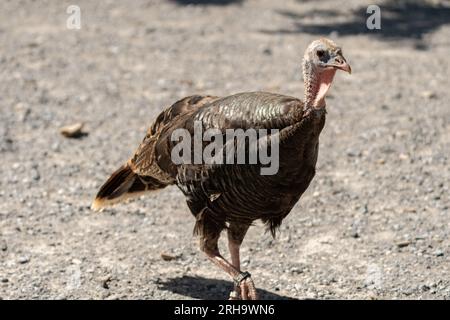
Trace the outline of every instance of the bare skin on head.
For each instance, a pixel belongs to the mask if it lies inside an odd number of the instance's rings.
[[[310,44],[305,52],[303,60],[303,73],[305,84],[305,104],[313,106],[315,108],[320,108],[325,106],[325,97],[331,85],[337,70],[342,70],[351,73],[351,69],[342,54],[342,49],[329,39],[321,39],[315,41]]]
[[[304,102],[296,98],[267,92],[247,92],[221,98],[209,96],[190,96],[178,101],[161,113],[151,127],[135,154],[110,177],[100,189],[91,207],[97,210],[129,198],[174,184],[185,194],[188,206],[196,220],[194,231],[200,238],[200,248],[212,262],[234,279],[234,288],[229,299],[258,299],[257,291],[249,273],[241,271],[240,260],[240,248],[248,229],[255,220],[262,220],[273,235],[314,178],[319,144],[319,136],[325,123],[325,98],[337,70],[352,72],[339,47],[332,40],[320,39],[309,44],[303,59],[303,72],[305,84]],[[171,152],[175,144],[170,138],[172,132],[180,128],[186,129],[193,135],[193,123],[200,118],[204,129],[218,129],[224,132],[229,129],[279,129],[279,171],[273,175],[261,176],[259,168],[245,164],[226,164],[211,166],[200,164],[174,164],[171,160]],[[228,234],[228,246],[231,257],[231,263],[220,254],[218,247],[218,239],[225,228]]]

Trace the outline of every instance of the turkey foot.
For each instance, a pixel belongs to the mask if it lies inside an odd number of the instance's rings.
[[[235,284],[235,288],[234,292],[238,294],[239,295],[240,292],[240,298],[243,300],[257,300],[258,298],[256,288],[249,272],[241,272],[238,276],[233,279]],[[230,294],[230,299],[232,299],[232,294]]]

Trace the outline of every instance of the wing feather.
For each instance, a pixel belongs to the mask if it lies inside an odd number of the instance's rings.
[[[218,97],[210,96],[204,96],[194,95],[182,99],[176,102],[171,106],[162,111],[147,131],[146,135],[133,156],[129,161],[130,166],[135,173],[145,176],[151,176],[165,182],[173,182],[174,179],[160,168],[157,163],[158,156],[155,151],[155,146],[164,130],[168,126],[173,126],[173,124],[177,122],[177,119],[190,114],[196,109],[219,98]]]

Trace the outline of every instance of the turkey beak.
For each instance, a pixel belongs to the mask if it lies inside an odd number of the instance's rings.
[[[335,57],[331,59],[331,61],[327,64],[331,67],[345,71],[351,74],[351,68],[349,64],[347,63],[345,58],[341,55],[336,55]]]

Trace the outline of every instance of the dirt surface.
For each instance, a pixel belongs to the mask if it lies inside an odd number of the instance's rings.
[[[450,6],[448,1],[382,2],[382,30],[372,31],[365,29],[366,7],[374,1],[193,1],[141,1],[51,1],[0,1],[0,297],[4,299],[101,299],[226,299],[233,283],[200,253],[192,233],[194,221],[179,190],[173,186],[151,196],[95,214],[88,208],[100,184],[134,151],[152,120],[163,108],[182,97],[193,93],[223,95],[244,91],[265,90],[303,97],[300,61],[308,42],[325,35],[338,41],[354,71],[351,76],[339,72],[327,101],[328,118],[322,136],[316,178],[286,220],[276,241],[258,224],[251,228],[242,248],[243,268],[250,271],[263,299],[309,298],[385,299],[405,298],[450,299],[450,234],[449,189],[450,111],[449,102]],[[72,3],[81,7],[81,30],[66,29],[66,7]],[[84,121],[83,133],[76,139],[62,136],[59,128]],[[227,248],[222,238],[220,248]]]

